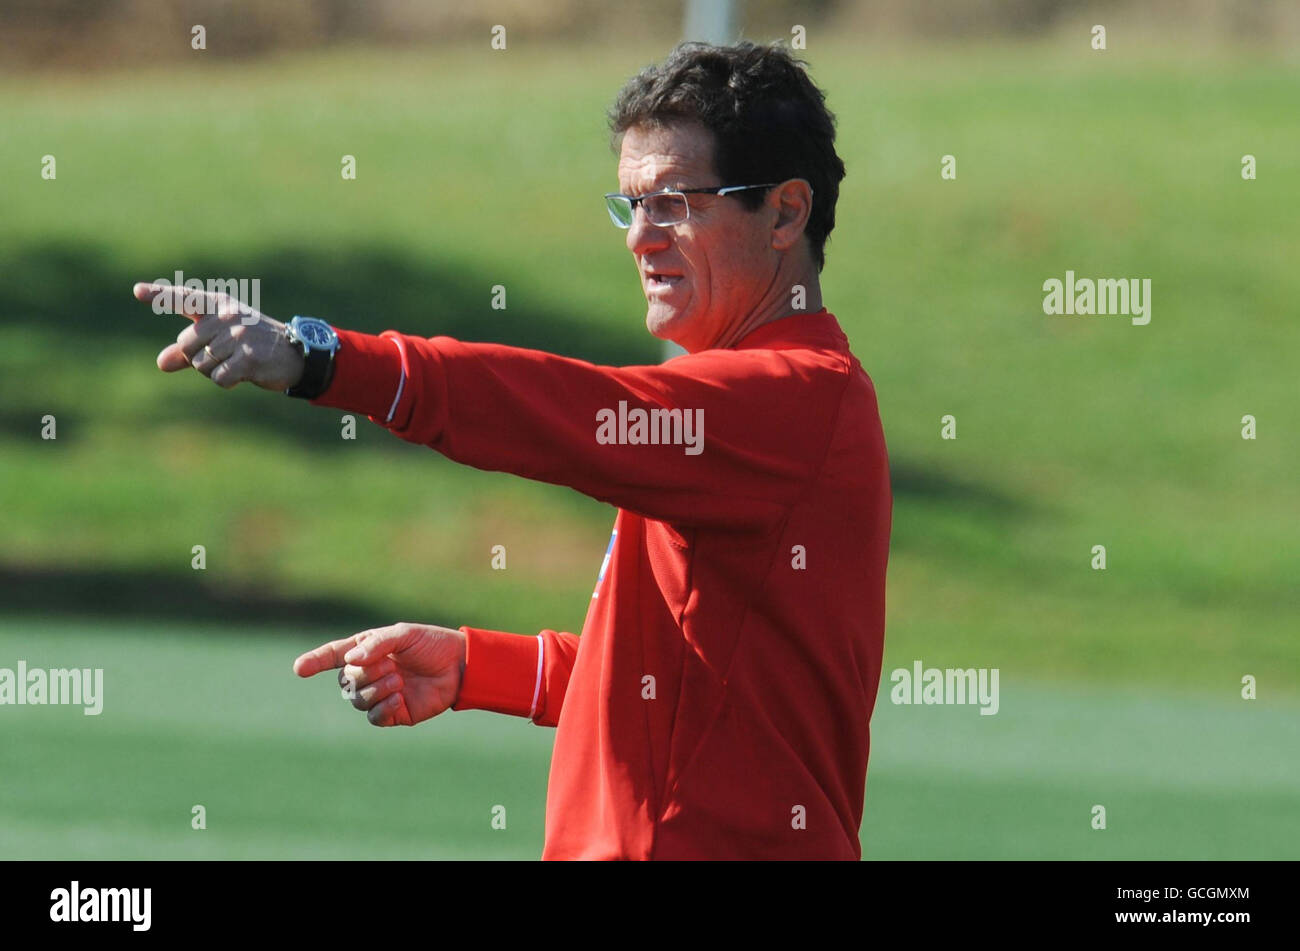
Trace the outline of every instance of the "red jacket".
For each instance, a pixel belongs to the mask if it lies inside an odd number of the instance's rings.
[[[557,727],[547,802],[544,859],[859,858],[871,715],[881,673],[886,562],[892,512],[887,457],[874,389],[834,317],[824,311],[771,321],[731,348],[687,354],[655,366],[605,367],[538,351],[458,340],[342,331],[334,381],[316,404],[364,413],[403,439],[430,446],[457,462],[567,486],[618,507],[613,536],[581,635],[547,630],[533,637],[467,627],[467,665],[456,709],[488,709]],[[695,445],[664,443],[693,433],[655,416],[656,445],[636,425],[635,409],[680,409],[701,425]]]

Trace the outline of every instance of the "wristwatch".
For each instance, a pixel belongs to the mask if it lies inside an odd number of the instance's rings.
[[[305,359],[305,365],[303,375],[297,384],[285,390],[286,395],[299,398],[314,399],[324,393],[332,380],[335,355],[340,346],[340,340],[336,332],[324,321],[313,317],[296,315],[286,327],[287,337],[291,343],[301,349]]]

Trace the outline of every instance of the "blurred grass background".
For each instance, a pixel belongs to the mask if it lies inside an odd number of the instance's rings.
[[[515,40],[500,54],[478,41],[427,48],[329,46],[238,61],[198,56],[82,72],[50,69],[0,74],[0,665],[104,666],[105,714],[89,719],[74,709],[0,708],[0,857],[350,857],[358,821],[377,857],[532,857],[540,853],[550,731],[486,714],[451,714],[412,731],[374,731],[323,682],[298,683],[288,670],[294,654],[321,641],[400,619],[509,630],[580,629],[614,510],[565,490],[460,467],[359,420],[356,441],[341,440],[339,416],[244,387],[224,394],[194,374],[161,375],[152,359],[181,327],[130,299],[132,282],[172,275],[260,278],[262,310],[278,318],[310,313],[345,327],[504,341],[616,364],[658,361],[630,257],[598,200],[616,181],[602,115],[623,80],[670,44]],[[838,119],[846,178],[823,277],[825,296],[878,389],[896,488],[886,651],[862,838],[867,857],[1296,857],[1300,818],[1296,402],[1300,236],[1300,66],[1291,47],[1145,37],[1129,46],[1111,25],[1110,51],[1092,53],[1085,30],[957,40],[814,31],[805,54]],[[888,671],[920,657],[927,666],[1000,667],[1001,713],[890,705]],[[1041,282],[1069,269],[1081,276],[1152,278],[1152,323],[1043,316]],[[209,831],[189,830],[191,804],[209,806]],[[1110,830],[1087,828],[1092,804],[1108,805]],[[940,416],[957,417],[958,440],[939,440]],[[1239,699],[1245,674],[1259,678],[1259,701]],[[1259,180],[1240,179],[1244,153],[1258,156]],[[1107,545],[1108,570],[1090,570],[1092,545]],[[957,156],[957,181],[939,179],[943,154]],[[488,826],[496,803],[509,808],[507,832]],[[357,156],[357,181],[339,178],[342,155]],[[58,440],[40,440],[42,415],[57,417]],[[1259,439],[1240,439],[1242,415],[1258,419]],[[507,310],[490,309],[492,285],[507,286]],[[58,179],[39,178],[44,154],[57,156]],[[194,544],[207,547],[207,571],[190,569]],[[507,548],[508,570],[489,569],[495,544]]]

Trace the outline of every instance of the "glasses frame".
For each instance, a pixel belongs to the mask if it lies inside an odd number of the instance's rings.
[[[775,187],[783,183],[777,183],[689,188],[668,188],[635,197],[619,193],[608,193],[604,195],[607,211],[615,226],[623,230],[629,230],[634,219],[637,207],[647,199],[667,195],[681,195],[686,211],[685,217],[669,223],[662,224],[654,221],[649,222],[656,227],[673,227],[690,219],[690,203],[686,196],[692,194],[711,194],[723,196],[737,192],[761,188],[765,189]],[[613,209],[610,205],[610,199],[624,199],[630,204],[632,219],[629,223],[625,224],[616,217]]]

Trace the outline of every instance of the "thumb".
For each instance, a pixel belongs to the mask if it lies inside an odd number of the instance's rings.
[[[158,354],[156,361],[158,368],[166,372],[173,372],[190,368],[190,363],[180,344],[174,343],[169,345]]]

